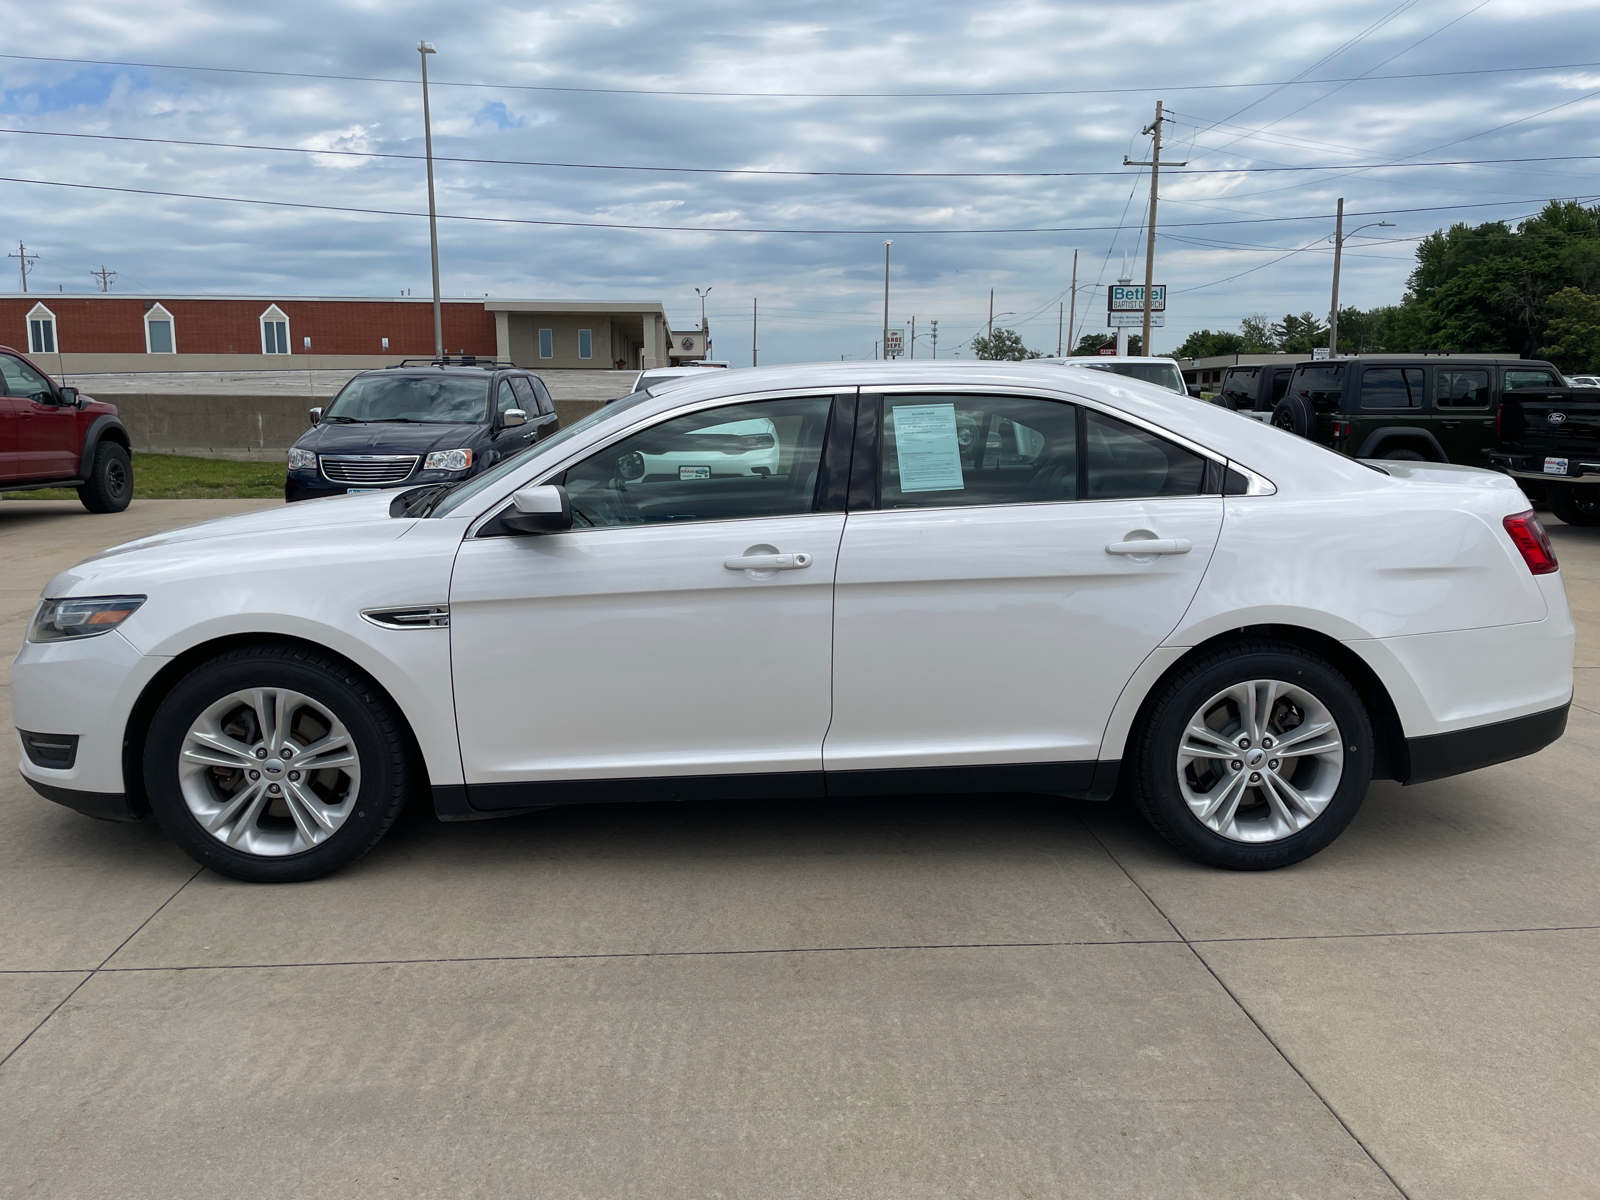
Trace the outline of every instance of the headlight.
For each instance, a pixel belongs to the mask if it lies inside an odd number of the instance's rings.
[[[29,641],[37,643],[53,642],[97,636],[112,631],[136,611],[147,599],[141,595],[43,600],[27,635]]]
[[[425,459],[424,470],[434,470],[458,471],[470,468],[472,461],[472,451],[467,448],[430,452]]]
[[[292,470],[315,470],[317,466],[317,457],[314,452],[302,449],[293,448],[288,451],[288,467]]]

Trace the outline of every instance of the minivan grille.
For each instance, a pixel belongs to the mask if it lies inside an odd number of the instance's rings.
[[[367,486],[399,483],[409,477],[416,468],[418,456],[340,455],[325,455],[320,457],[321,470],[325,478],[333,482]]]

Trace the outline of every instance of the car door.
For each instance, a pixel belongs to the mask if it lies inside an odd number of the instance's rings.
[[[525,410],[533,435],[531,440],[536,441],[555,431],[558,423],[551,400],[531,378],[526,376],[513,376],[511,381],[519,404]]]
[[[1363,363],[1359,368],[1359,379],[1350,381],[1356,388],[1356,415],[1350,443],[1357,454],[1374,452],[1367,449],[1367,440],[1377,431],[1397,427],[1414,428],[1420,431],[1432,431],[1428,414],[1424,383],[1425,372],[1422,368]]]
[[[1216,542],[1223,514],[1217,464],[1132,422],[1058,399],[1016,394],[922,392],[861,398],[865,424],[858,430],[849,516],[840,550],[834,625],[834,717],[823,749],[829,792],[843,794],[1003,785],[1008,765],[1014,786],[1071,792],[1087,785],[1113,703],[1138,666],[1175,627],[1197,589]]]
[[[500,457],[514,455],[531,445],[537,439],[537,411],[527,403],[531,398],[517,394],[512,376],[501,376],[497,382],[494,393],[492,440],[494,448]],[[526,416],[525,424],[509,426],[505,424],[505,414],[512,410],[522,410]]]
[[[77,471],[79,450],[77,410],[71,406],[58,404],[54,387],[46,377],[15,356],[0,354],[0,374],[4,379],[15,420],[14,477],[21,480],[34,479],[71,478]]]
[[[1432,427],[1450,462],[1473,466],[1487,466],[1487,452],[1495,444],[1493,412],[1491,408],[1491,369],[1487,367],[1441,365],[1431,368],[1434,378],[1432,391],[1434,407]]]
[[[0,480],[12,480],[18,477],[17,450],[17,429],[19,422],[17,414],[18,401],[6,394],[4,379],[0,376]]]
[[[710,780],[694,788],[772,794],[821,794],[821,745],[830,714],[833,575],[844,521],[842,480],[829,500],[823,454],[834,398],[808,395],[708,403],[610,443],[563,472],[575,526],[560,535],[470,537],[459,552],[450,592],[453,678],[465,774],[473,806],[490,811],[562,799],[600,798],[605,788],[629,780],[629,794],[671,795],[692,776]],[[725,426],[768,421],[770,434],[728,434]],[[848,455],[850,421],[845,413],[842,445],[828,460]],[[674,463],[671,470],[645,471],[650,459]]]

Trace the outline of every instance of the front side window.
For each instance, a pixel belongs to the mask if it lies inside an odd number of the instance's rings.
[[[1202,493],[1206,473],[1204,458],[1126,422],[1090,410],[1085,420],[1086,500],[1104,500],[1194,496]]]
[[[578,332],[579,358],[586,360],[592,358],[592,332],[588,329],[580,329]]]
[[[553,358],[553,329],[539,329],[539,358],[544,359]]]
[[[831,397],[806,397],[725,406],[673,418],[602,449],[566,471],[564,483],[571,501],[576,529],[797,515],[812,511],[823,444],[832,403]]]
[[[489,378],[437,373],[375,373],[354,377],[328,407],[322,420],[335,423],[408,423],[481,424],[488,420]]]
[[[1363,409],[1413,409],[1423,407],[1423,368],[1371,367],[1363,373],[1360,391],[1360,404]]]
[[[161,305],[157,304],[145,314],[145,324],[148,353],[157,354],[175,353],[175,337],[173,320],[170,313]]]
[[[1070,500],[1077,498],[1077,406],[1041,398],[991,395],[934,395],[887,396],[883,402],[883,429],[880,453],[880,508],[891,509],[1013,504]]]
[[[1466,409],[1486,409],[1490,402],[1490,378],[1488,370],[1446,370],[1441,368],[1436,370],[1435,404],[1441,408]]]
[[[523,407],[516,397],[511,378],[501,378],[496,395],[496,412],[502,418],[507,411]]]
[[[28,315],[28,342],[31,354],[56,353],[57,347],[54,315],[40,303]]]
[[[1553,389],[1561,386],[1550,371],[1543,369],[1518,369],[1508,368],[1505,373],[1505,387],[1506,391],[1533,389]]]
[[[9,355],[0,354],[0,383],[4,384],[0,392],[11,396],[29,399],[42,403],[48,403],[54,399],[54,390],[48,379],[19,359]]]

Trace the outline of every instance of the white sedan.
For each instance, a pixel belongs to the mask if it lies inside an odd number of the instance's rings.
[[[1450,465],[1357,462],[1291,435],[1133,379],[1050,364],[930,362],[786,367],[721,373],[615,403],[465,483],[301,503],[146,538],[89,559],[49,583],[13,672],[23,774],[43,796],[96,817],[154,817],[197,860],[238,879],[311,879],[348,863],[376,844],[414,789],[427,788],[442,820],[467,820],[563,804],[641,799],[780,798],[1005,790],[1104,800],[1121,784],[1157,830],[1188,855],[1225,868],[1278,868],[1320,851],[1352,820],[1373,777],[1418,783],[1531,753],[1561,736],[1572,692],[1574,631],[1554,553],[1526,499],[1506,476]],[[764,471],[718,471],[714,453],[727,437],[763,439]]]

